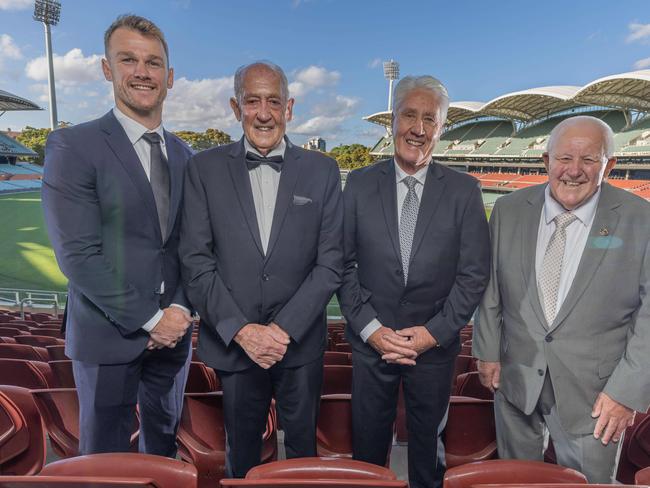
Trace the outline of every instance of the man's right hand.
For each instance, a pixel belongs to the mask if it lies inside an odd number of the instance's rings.
[[[415,359],[417,356],[417,352],[411,348],[411,344],[407,338],[397,335],[394,330],[384,326],[381,327],[371,334],[367,341],[388,363],[392,363],[406,365],[416,365]]]
[[[254,362],[264,369],[268,369],[283,358],[288,346],[290,342],[290,338],[287,333],[274,323],[268,326],[254,323],[248,323],[235,335],[234,339]]]
[[[477,367],[481,384],[494,393],[499,387],[500,381],[500,371],[501,369],[500,362],[492,362],[477,360]]]
[[[163,310],[163,316],[153,329],[150,332],[150,339],[147,348],[151,349],[156,348],[167,347],[174,348],[176,344],[185,334],[192,321],[191,317],[183,310],[177,307],[168,307]]]

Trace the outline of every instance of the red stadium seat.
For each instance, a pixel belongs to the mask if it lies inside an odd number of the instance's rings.
[[[157,484],[151,479],[139,477],[135,478],[106,477],[88,476],[78,477],[66,476],[0,476],[0,488],[159,488]]]
[[[340,352],[346,352],[350,353],[352,352],[352,348],[350,344],[346,342],[338,342],[340,343],[335,343],[335,345],[334,350]]]
[[[407,481],[397,480],[354,479],[321,480],[319,479],[266,479],[262,480],[242,479],[222,479],[219,485],[223,488],[310,488],[408,488]]]
[[[33,327],[30,331],[32,335],[46,336],[60,339],[64,339],[59,328]]]
[[[56,360],[66,360],[70,358],[65,355],[65,345],[50,345],[46,346],[49,356],[49,360],[55,361]]]
[[[31,389],[36,388],[51,388],[55,386],[55,379],[48,364],[41,361],[33,361],[17,359],[6,359],[0,358],[0,384],[18,386]]]
[[[467,372],[459,375],[456,379],[455,395],[460,396],[491,400],[493,399],[494,395],[491,391],[480,383],[478,372]]]
[[[66,343],[61,339],[53,337],[37,335],[31,334],[33,335],[25,335],[15,336],[16,341],[17,343],[33,345],[34,346],[46,347],[50,345],[63,345]]]
[[[201,393],[214,392],[220,390],[220,382],[214,370],[201,362],[197,362],[191,361],[185,391],[187,393]]]
[[[248,471],[245,479],[310,479],[333,480],[368,479],[381,480],[396,480],[397,478],[394,472],[387,468],[364,462],[348,459],[320,457],[310,457],[306,458],[297,458],[272,462],[267,464],[257,466]]]
[[[639,471],[635,474],[635,478],[634,483],[637,485],[643,485],[650,486],[650,466]]]
[[[20,359],[38,361],[46,362],[49,358],[49,354],[45,348],[37,347],[28,345],[13,343],[15,344],[10,344],[0,343],[0,358],[13,359]]]
[[[616,479],[620,482],[629,484],[634,483],[634,476],[637,471],[650,466],[650,413],[643,414],[637,413],[635,417],[634,424],[626,429],[623,439],[617,473]]]
[[[479,484],[523,483],[564,483],[583,484],[587,483],[586,477],[581,473],[575,470],[561,466],[535,461],[513,460],[503,460],[499,459],[466,464],[447,469],[443,482],[443,488],[470,488]]]
[[[345,352],[329,351],[325,351],[324,356],[324,365],[352,365],[351,353]]]
[[[317,454],[322,457],[352,458],[352,429],[351,394],[336,394],[334,395],[321,395],[320,410],[317,425]]]
[[[48,363],[55,379],[55,386],[58,388],[76,388],[76,384],[74,378],[71,360],[57,360],[53,361],[49,361]]]
[[[3,326],[4,327],[0,327],[0,336],[7,337],[14,337],[21,335],[30,335],[29,331],[19,330],[21,329],[16,328]]]
[[[324,365],[323,372],[322,395],[341,394],[352,394],[352,365]]]
[[[45,463],[46,451],[45,436],[38,411],[28,390],[20,387],[0,385],[0,474],[5,475],[30,475],[38,473]]]
[[[444,439],[447,467],[449,468],[472,462],[492,459],[497,457],[495,424],[494,422],[493,401],[472,398],[452,396],[450,400],[448,420],[444,433]]]
[[[4,343],[15,344],[16,342],[15,338],[11,337],[8,337],[0,336],[0,343]]]
[[[117,478],[123,478],[140,477],[155,480],[155,486],[159,488],[177,488],[184,487],[193,488],[197,486],[197,471],[195,467],[185,462],[160,456],[137,453],[103,453],[69,458],[51,463],[43,468],[40,475],[55,476],[99,476]]]

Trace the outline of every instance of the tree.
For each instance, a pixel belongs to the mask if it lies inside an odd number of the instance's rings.
[[[36,163],[42,165],[44,160],[44,151],[46,139],[51,131],[49,128],[36,128],[28,126],[16,137],[17,141],[36,152],[38,155]]]
[[[334,148],[330,151],[329,155],[335,159],[341,169],[354,169],[366,166],[372,163],[374,160],[370,153],[370,148],[367,147],[360,144],[352,144],[350,145],[340,145]]]
[[[232,141],[230,135],[220,130],[212,128],[208,128],[205,132],[185,131],[178,131],[174,133],[186,142],[193,149],[197,151],[207,149],[216,146],[231,143]]]

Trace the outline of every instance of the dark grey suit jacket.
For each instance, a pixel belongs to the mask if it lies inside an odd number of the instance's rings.
[[[267,324],[274,321],[290,335],[291,342],[280,367],[297,366],[312,361],[323,353],[326,342],[326,305],[342,279],[342,229],[343,211],[339,171],[335,161],[318,152],[301,149],[287,142],[267,253],[263,253],[242,138],[239,142],[211,149],[195,155],[188,164],[184,200],[180,251],[188,297],[202,318],[198,350],[200,356],[208,365],[223,371],[245,370],[254,364],[233,338],[246,323]]]
[[[345,272],[339,300],[348,325],[346,334],[354,349],[365,354],[377,354],[369,345],[364,343],[358,335],[372,319],[377,318],[385,326],[395,330],[423,324],[442,347],[431,349],[418,358],[418,362],[436,362],[451,360],[459,351],[459,330],[467,324],[480,300],[489,276],[489,245],[488,226],[477,179],[435,163],[430,163],[421,200],[414,237],[408,275],[408,284],[404,285],[400,250],[396,195],[396,177],[394,163],[391,158],[349,173],[344,193],[345,211]]]
[[[177,252],[179,236],[178,211],[182,196],[184,167],[191,153],[187,145],[171,133],[164,132],[170,171],[171,194],[167,236],[161,235],[153,193],[141,163],[122,127],[111,111],[99,119],[52,132],[47,140],[42,195],[43,206],[48,233],[60,268],[69,281],[69,288],[66,339],[66,353],[70,358],[91,363],[113,364],[130,362],[144,351],[149,335],[140,328],[160,309],[174,303],[189,306],[180,284],[180,265]],[[160,284],[165,281],[164,294],[160,293]]]
[[[526,414],[530,414],[537,403],[547,371],[551,376],[559,416],[564,428],[575,435],[592,433],[596,422],[589,414],[599,392],[603,391],[616,400],[638,411],[645,411],[650,403],[650,266],[650,203],[603,182],[595,218],[576,275],[553,323],[547,324],[540,301],[535,270],[535,256],[539,222],[544,201],[545,184],[520,190],[498,200],[491,215],[490,224],[493,250],[491,280],[481,304],[479,326],[474,328],[473,353],[478,359],[501,362],[500,389],[508,400]]]

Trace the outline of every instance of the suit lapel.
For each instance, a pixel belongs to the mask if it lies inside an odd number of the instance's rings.
[[[155,201],[152,189],[143,167],[135,151],[124,130],[111,111],[101,119],[100,125],[106,136],[107,143],[131,179],[139,194],[144,201],[146,207],[151,217],[154,221],[157,234],[162,240]]]
[[[537,240],[540,219],[544,201],[544,197],[545,185],[539,187],[537,192],[531,195],[527,201],[527,205],[522,216],[521,235],[522,263],[522,271],[525,288],[531,306],[541,325],[546,329],[547,324],[544,312],[540,300],[535,267]]]
[[[588,286],[608,251],[610,236],[614,235],[619,221],[619,214],[615,209],[621,204],[611,192],[611,188],[607,183],[603,183],[596,213],[576,274],[572,283],[553,324],[552,329],[558,328],[578,302]],[[608,237],[600,236],[601,229],[607,229]]]
[[[264,255],[254,204],[249,174],[245,162],[244,140],[242,136],[239,144],[235,145],[230,154],[229,168],[234,187],[243,213],[250,232],[257,247],[261,255]]]
[[[278,237],[288,209],[293,200],[294,190],[300,174],[302,166],[300,163],[300,155],[288,139],[286,139],[286,147],[278,189],[273,218],[266,256],[266,261],[270,257]]]
[[[396,189],[396,177],[394,165],[394,160],[390,159],[382,163],[384,167],[378,181],[378,187],[386,224],[387,228],[387,232],[391,241],[396,257],[398,263],[402,263],[401,258],[398,233],[397,202]]]
[[[181,198],[183,181],[183,165],[185,156],[181,145],[165,130],[165,137],[167,152],[168,165],[170,173],[170,205],[167,229],[168,233],[164,240],[165,241],[173,229],[173,225],[176,219]]]
[[[427,176],[423,190],[421,202],[419,207],[416,225],[411,252],[411,262],[413,262],[413,258],[422,242],[428,226],[437,208],[445,188],[443,181],[444,174],[438,167],[436,163],[432,162],[429,166]]]

